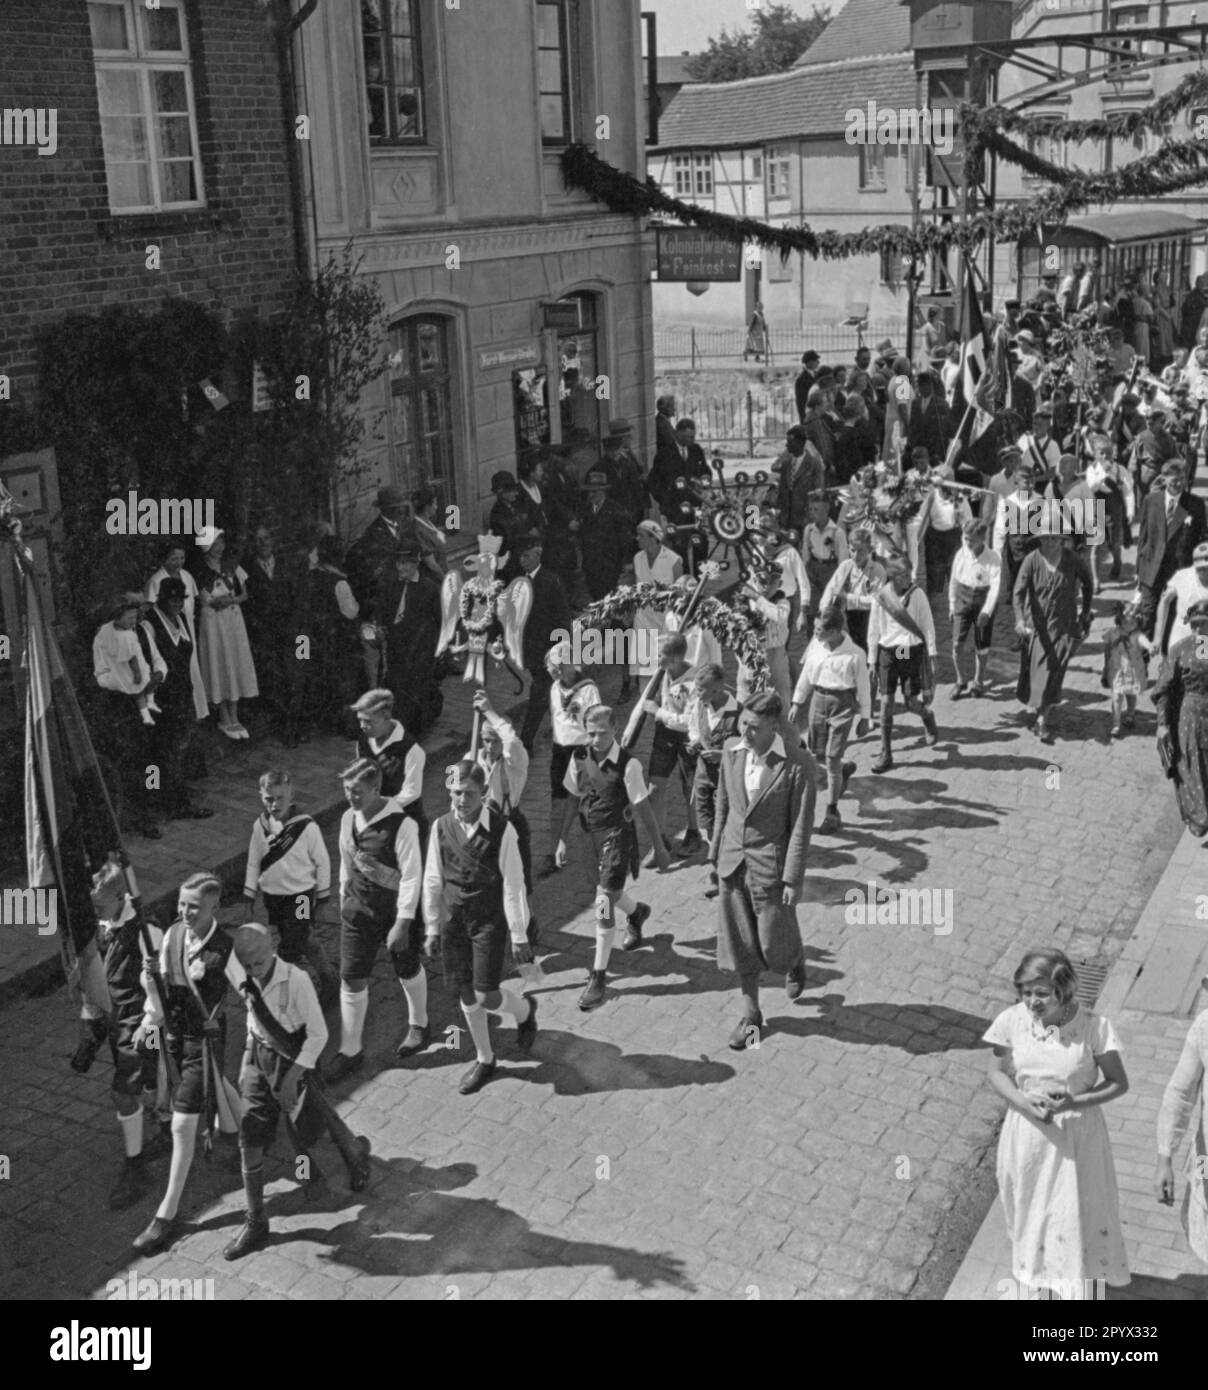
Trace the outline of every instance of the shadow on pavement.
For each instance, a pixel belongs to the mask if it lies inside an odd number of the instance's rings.
[[[989,1020],[935,1004],[864,1003],[857,1006],[846,1006],[842,994],[831,994],[808,1002],[816,1006],[821,1012],[811,1019],[791,1016],[768,1017],[767,1024],[769,1034],[782,1033],[798,1037],[824,1036],[838,1041],[873,1046],[894,1046],[914,1055],[977,1047]]]

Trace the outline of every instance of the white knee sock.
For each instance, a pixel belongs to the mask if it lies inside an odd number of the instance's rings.
[[[517,1026],[528,1018],[532,1006],[529,1000],[524,996],[518,993],[514,986],[503,983],[500,987],[501,1002],[498,1007],[487,1011],[501,1017],[507,1015],[513,1018]]]
[[[595,955],[593,970],[598,972],[607,970],[615,936],[615,928],[606,928],[598,927],[597,931]]]
[[[141,1105],[131,1115],[124,1115],[119,1112],[117,1118],[122,1131],[125,1154],[127,1158],[135,1158],[141,1154],[143,1145],[143,1115]]]
[[[399,979],[407,1000],[409,1025],[424,1027],[428,1025],[428,1012],[427,1008],[428,988],[427,972],[421,967],[417,975],[410,979]]]
[[[637,908],[637,901],[629,895],[627,891],[622,891],[615,900],[615,908],[628,916]]]
[[[368,989],[356,994],[341,983],[340,996],[341,1034],[341,1052],[346,1056],[352,1057],[361,1052],[363,1032],[368,1003]]]
[[[462,1010],[472,1039],[476,1048],[477,1060],[481,1063],[488,1063],[494,1060],[489,1031],[489,1022],[486,1010],[478,1004],[470,1005],[463,1003]]]
[[[172,1136],[173,1144],[167,1189],[156,1215],[163,1220],[171,1220],[176,1217],[194,1155],[200,1116],[174,1113],[172,1119]]]

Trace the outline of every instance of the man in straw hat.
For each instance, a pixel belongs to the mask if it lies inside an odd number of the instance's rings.
[[[407,531],[407,499],[402,489],[388,484],[378,490],[376,504],[379,514],[349,548],[345,562],[349,582],[362,610],[374,610],[377,605],[379,588],[393,565],[399,544]],[[362,648],[367,686],[378,686],[381,654],[376,642],[367,640],[362,633]]]
[[[529,909],[516,830],[504,815],[485,804],[487,773],[480,763],[463,760],[447,769],[446,783],[452,809],[434,823],[422,880],[426,922],[425,953],[443,956],[446,983],[456,991],[477,1056],[461,1081],[458,1091],[465,1096],[481,1090],[497,1068],[490,1036],[488,1014],[512,1018],[517,1024],[517,1046],[529,1053],[537,1035],[537,1001],[502,981],[505,952],[509,934],[516,963],[531,964],[534,955],[528,943]]]

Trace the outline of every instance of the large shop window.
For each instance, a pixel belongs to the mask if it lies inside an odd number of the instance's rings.
[[[539,105],[542,140],[544,145],[564,146],[576,138],[574,117],[575,89],[578,45],[577,0],[536,0]]]
[[[579,329],[560,332],[557,339],[560,367],[559,402],[562,437],[566,442],[586,442],[587,437],[598,442],[602,434],[602,410],[606,404],[597,399],[598,378],[601,372],[598,312],[598,296],[588,293],[570,295],[563,301],[577,304]]]
[[[204,201],[191,64],[183,0],[164,0],[153,10],[138,0],[93,0],[88,4],[110,208],[113,213],[139,213],[200,207]]]
[[[455,431],[453,410],[454,382],[452,351],[454,337],[450,319],[426,314],[401,321],[390,330],[389,409],[390,441],[394,478],[408,493],[425,486],[435,489],[440,507],[458,502],[455,460]]]
[[[361,0],[361,28],[365,74],[369,140],[374,145],[423,141],[427,133],[423,78],[419,7],[419,0]]]

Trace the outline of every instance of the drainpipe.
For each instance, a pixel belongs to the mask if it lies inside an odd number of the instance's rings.
[[[300,275],[308,275],[314,263],[315,243],[308,154],[304,156],[303,143],[309,152],[309,143],[296,138],[296,124],[305,96],[300,74],[300,55],[294,41],[302,26],[317,10],[319,0],[305,0],[296,14],[289,15],[291,0],[274,0],[281,16],[274,25],[278,54],[278,69],[284,118],[296,265]],[[308,204],[312,215],[308,218]]]

